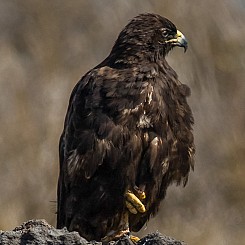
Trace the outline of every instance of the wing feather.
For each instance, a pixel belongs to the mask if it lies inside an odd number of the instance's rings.
[[[93,178],[96,184],[96,178],[101,179],[101,187],[104,191],[107,187],[106,181],[103,185],[103,173],[99,174],[105,170],[109,174],[118,169],[119,174],[118,178],[123,180],[116,183],[115,188],[120,189],[124,192],[129,183],[134,183],[136,178],[137,167],[143,148],[140,132],[137,128],[136,120],[141,112],[140,108],[146,99],[149,82],[144,81],[142,77],[138,78],[136,75],[132,78],[129,74],[130,79],[125,80],[125,71],[120,71],[114,70],[108,67],[101,67],[93,70],[87,73],[78,83],[74,89],[71,96],[65,121],[64,130],[62,135],[60,151],[60,172],[58,194],[58,218],[58,227],[65,225],[69,228],[71,224],[72,216],[75,212],[74,209],[79,201],[71,197],[72,193],[79,191],[84,192],[81,188],[78,191],[77,186],[81,186],[88,189],[94,184],[89,180]],[[130,114],[125,114],[125,110],[129,110]],[[123,201],[119,206],[123,207]],[[101,205],[98,201],[93,201]],[[114,191],[112,187],[110,191]]]

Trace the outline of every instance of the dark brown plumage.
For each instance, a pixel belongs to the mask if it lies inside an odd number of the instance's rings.
[[[60,171],[58,187],[58,197],[57,228],[66,226],[70,231],[75,230],[89,240],[100,240],[125,228],[125,224],[121,227],[126,212],[129,217],[129,228],[133,231],[138,231],[152,215],[157,213],[161,201],[165,196],[167,187],[173,182],[186,184],[189,172],[193,165],[194,148],[192,131],[193,117],[186,100],[190,93],[190,89],[179,81],[176,73],[168,64],[165,59],[166,54],[175,46],[187,48],[187,43],[182,33],[177,30],[174,24],[165,18],[155,14],[141,14],[133,19],[121,32],[109,56],[100,64],[84,75],[74,88],[71,96],[59,147],[60,159]],[[134,214],[128,210],[125,204],[125,195],[128,190],[136,195],[137,191],[145,192],[146,198],[141,201],[146,208],[146,212]]]

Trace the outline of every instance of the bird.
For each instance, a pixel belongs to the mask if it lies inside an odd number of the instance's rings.
[[[131,232],[138,232],[147,222],[151,217],[155,216],[170,184],[186,185],[190,170],[194,170],[194,161],[195,149],[193,133],[193,127],[194,121],[192,112],[187,100],[191,93],[189,86],[180,82],[177,74],[166,61],[166,57],[171,50],[176,47],[183,47],[185,52],[188,47],[187,40],[182,32],[178,30],[172,22],[166,18],[154,13],[143,13],[131,19],[120,33],[109,55],[99,64],[85,74],[75,86],[71,94],[62,132],[59,143],[59,158],[60,162],[57,195],[57,228],[65,227],[70,231],[77,231],[80,235],[88,240],[107,242],[119,239],[123,236],[129,236],[133,242],[139,239],[133,236]]]

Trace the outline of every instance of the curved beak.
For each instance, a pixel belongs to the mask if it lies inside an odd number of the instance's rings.
[[[178,30],[177,29],[177,33],[174,38],[167,41],[166,42],[166,43],[170,43],[174,46],[176,46],[183,47],[184,49],[184,51],[185,53],[188,47],[188,43],[184,35]]]
[[[176,41],[176,46],[183,47],[184,49],[184,51],[185,53],[188,47],[188,43],[187,40],[183,34],[178,30],[177,31],[176,37],[177,43]]]

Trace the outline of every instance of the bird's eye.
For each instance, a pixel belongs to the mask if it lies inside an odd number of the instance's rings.
[[[166,39],[173,39],[175,37],[176,33],[175,33],[171,30],[167,28],[161,28],[160,31],[161,31],[161,35]]]
[[[168,35],[168,30],[164,28],[160,28],[162,29],[160,30],[163,37],[167,37]]]

